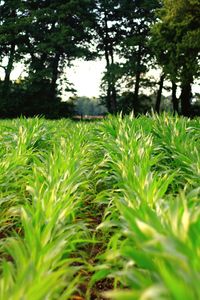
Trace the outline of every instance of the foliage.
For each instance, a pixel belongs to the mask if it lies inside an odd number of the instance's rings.
[[[140,94],[139,97],[139,101],[135,102],[133,107],[132,100],[134,97],[134,93],[129,92],[125,92],[119,97],[118,102],[118,111],[123,113],[124,114],[129,114],[133,110],[135,115],[141,114],[145,114],[148,112],[150,113],[154,104],[154,99],[152,99],[152,96],[147,96],[143,94]]]
[[[20,119],[15,121],[1,121],[1,142],[3,146],[1,150],[1,172],[0,176],[1,194],[1,241],[0,245],[1,257],[1,269],[0,294],[1,299],[43,299],[47,297],[51,299],[68,299],[75,290],[77,284],[79,267],[74,265],[83,263],[81,257],[73,257],[74,250],[88,238],[88,232],[82,221],[78,219],[78,211],[83,204],[81,200],[85,194],[87,189],[87,181],[85,177],[87,170],[87,164],[83,164],[85,153],[87,146],[85,142],[85,131],[77,125],[78,133],[68,121],[56,123],[37,119],[28,120]],[[68,131],[64,130],[65,125]]]
[[[200,42],[200,6],[199,1],[194,0],[180,0],[178,1],[164,0],[162,8],[159,11],[159,21],[153,26],[152,31],[151,44],[157,59],[157,62],[163,67],[165,74],[169,75],[170,79],[175,82],[181,82],[182,93],[181,94],[181,106],[183,115],[191,115],[191,85],[194,79],[199,76],[199,58],[200,50],[199,46]]]
[[[147,71],[151,64],[151,50],[148,43],[150,32],[150,28],[156,17],[155,14],[155,9],[160,7],[159,1],[155,0],[147,1],[126,1],[115,0],[111,1],[96,1],[96,8],[95,12],[96,16],[96,27],[95,29],[97,34],[96,43],[101,56],[104,55],[106,63],[106,69],[102,81],[102,89],[105,94],[106,103],[109,113],[117,113],[117,96],[122,93],[120,92],[121,85],[125,83],[129,85],[129,93],[133,88],[134,92],[131,104],[133,110],[138,103],[139,99],[139,89],[145,83],[141,79]]]
[[[99,99],[95,98],[79,97],[74,97],[73,100],[75,107],[75,112],[79,115],[85,116],[83,115],[95,116],[102,115],[107,113],[107,110],[105,106],[100,103]]]
[[[200,153],[199,138],[200,126],[199,119],[178,118],[163,114],[162,116],[152,115],[135,118],[131,115],[124,117],[110,117],[98,123],[75,123],[69,120],[49,121],[37,118],[31,119],[2,120],[0,128],[1,156],[0,169],[1,228],[0,235],[0,250],[1,254],[0,265],[0,299],[59,299],[102,298],[100,286],[105,285],[104,290],[111,289],[103,294],[110,299],[200,299],[199,278],[200,265],[199,238],[200,214],[199,198],[200,194]],[[105,288],[110,280],[113,284]]]
[[[22,1],[16,0],[0,1],[0,67],[3,72],[3,80],[0,93],[3,108],[1,115],[13,116],[11,112],[22,101],[20,91],[15,104],[10,108],[11,100],[15,86],[11,83],[12,72],[17,63],[25,66],[23,74],[26,85],[23,91],[24,102],[31,104],[25,116],[31,116],[37,113],[44,114],[49,108],[49,115],[58,114],[59,109],[62,90],[73,91],[72,84],[68,80],[65,70],[72,65],[73,61],[79,58],[86,60],[92,60],[98,57],[104,57],[106,67],[102,79],[102,96],[109,113],[116,114],[118,110],[118,100],[124,91],[133,96],[131,102],[123,104],[123,111],[128,111],[132,108],[146,106],[146,100],[148,96],[144,97],[142,89],[148,89],[150,82],[148,71],[161,65],[163,73],[159,85],[155,110],[159,112],[164,78],[172,80],[172,101],[175,113],[179,112],[179,104],[176,95],[177,84],[181,86],[180,100],[181,104],[181,113],[186,116],[191,116],[199,113],[198,109],[192,110],[192,92],[191,85],[194,79],[199,77],[200,9],[198,0],[180,0],[176,1],[168,0],[136,0],[132,1],[122,0],[51,0],[26,0]]]
[[[198,236],[199,218],[199,165],[200,161],[199,136],[199,120],[189,121],[185,119],[174,118],[164,115],[158,119],[157,115],[152,118],[142,117],[135,120],[131,117],[111,119],[100,126],[99,137],[97,148],[101,149],[102,154],[101,169],[98,173],[101,181],[107,183],[102,192],[102,197],[98,196],[98,203],[102,201],[107,197],[107,208],[104,215],[104,221],[99,227],[103,232],[111,235],[107,245],[107,250],[99,258],[102,263],[97,269],[97,273],[103,270],[107,270],[109,275],[115,279],[115,286],[119,288],[105,295],[112,299],[198,299],[200,291],[198,283],[199,277],[199,240]]]
[[[2,86],[1,96],[4,102],[10,103],[10,95],[12,98],[12,90],[10,74],[14,67],[14,63],[19,61],[24,64],[26,71],[26,88],[22,90],[26,92],[24,101],[33,106],[32,111],[38,114],[44,114],[44,107],[51,106],[49,107],[57,106],[60,94],[60,90],[58,87],[58,82],[64,71],[65,66],[70,64],[71,60],[80,57],[90,59],[92,55],[88,45],[91,39],[90,31],[92,20],[91,9],[92,1],[65,1],[61,0],[57,1],[17,1],[0,1],[0,9],[3,13],[0,20],[0,62],[2,62],[1,68],[5,70],[5,77]],[[65,82],[66,88],[69,89],[68,82]],[[50,108],[48,113],[52,115],[52,109]],[[8,63],[4,62],[6,56],[8,59]],[[17,97],[16,101],[21,101],[20,97]],[[26,116],[30,116],[30,112],[26,112]],[[21,111],[22,115],[25,112]]]
[[[40,80],[37,82],[31,83],[27,79],[20,82],[9,83],[9,93],[5,98],[4,89],[4,83],[0,80],[0,100],[1,98],[0,107],[0,118],[14,118],[22,116],[30,117],[39,116],[43,116],[55,119],[63,117],[68,117],[73,115],[74,111],[74,107],[73,103],[69,102],[61,102],[60,98],[53,99],[50,90],[50,82],[47,80]]]

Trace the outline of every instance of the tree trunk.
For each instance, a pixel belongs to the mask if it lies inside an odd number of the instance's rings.
[[[181,79],[182,77],[181,84],[181,93],[180,97],[181,107],[181,114],[184,116],[191,116],[191,100],[192,94],[191,85],[193,82],[193,71],[189,66],[185,64],[182,69]],[[188,53],[188,57],[190,54],[191,53]]]
[[[57,85],[56,83],[58,78],[59,72],[58,68],[59,66],[60,54],[58,51],[55,55],[55,56],[52,63],[52,74],[51,87],[51,91],[52,99],[53,101],[56,97],[57,91]]]
[[[165,76],[163,73],[160,78],[159,85],[159,87],[157,95],[155,107],[155,111],[159,114],[160,110],[160,108],[162,93],[163,87]]]
[[[137,59],[136,66],[137,64],[136,71],[136,77],[134,91],[134,93],[132,105],[133,110],[134,108],[138,107],[139,101],[139,92],[140,84],[141,72],[140,68],[141,70],[141,58],[142,52],[141,54],[142,48],[140,44],[139,46],[137,55]]]
[[[106,95],[106,106],[109,113],[112,113],[111,103],[110,98],[111,100],[111,92],[109,84],[108,85]]]
[[[115,86],[112,86],[111,95],[111,99],[110,97],[111,103],[111,112],[112,114],[116,114],[117,110],[116,94]]]
[[[35,56],[33,52],[31,55],[31,61],[30,66],[29,68],[31,76],[34,81],[39,82],[43,79],[43,77],[45,76],[41,75],[41,70],[43,73],[44,67],[45,69],[45,64],[47,60],[47,53],[42,53],[39,58]]]
[[[140,81],[140,77],[141,75],[140,71],[137,71],[136,76],[135,87],[134,92],[134,96],[132,106],[133,109],[138,107],[139,103],[139,95]]]
[[[110,76],[111,93],[111,113],[116,114],[117,110],[117,104],[116,95],[115,80],[116,82],[115,78],[115,74],[111,73]],[[111,43],[110,47],[110,51],[111,65],[114,65],[114,62],[113,47]]]
[[[191,98],[192,94],[191,89],[191,85],[192,81],[189,80],[183,83],[182,82],[182,87],[180,99],[181,101],[181,112],[183,116],[191,116]]]
[[[176,96],[177,86],[175,82],[173,80],[172,83],[172,96],[173,112],[174,116],[176,113],[179,114],[179,105],[178,100]]]
[[[11,46],[10,50],[8,63],[6,68],[5,69],[4,87],[4,90],[6,94],[8,93],[9,89],[10,77],[13,66],[14,61],[15,49],[15,43],[12,43]]]
[[[107,83],[108,85],[107,90],[106,105],[109,113],[114,114],[116,113],[117,109],[116,95],[115,82],[114,82],[112,74],[110,72],[110,66],[114,63],[113,48],[109,37],[109,33],[107,16],[107,12],[105,10],[104,27],[105,36],[104,39],[104,46],[106,63],[107,73]]]

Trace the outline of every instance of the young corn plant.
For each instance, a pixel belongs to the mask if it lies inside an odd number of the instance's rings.
[[[107,250],[101,258],[103,263],[98,267],[92,281],[109,274],[127,290],[118,290],[106,293],[107,297],[119,299],[198,299],[200,291],[197,283],[199,279],[199,241],[196,230],[199,226],[199,192],[198,185],[199,179],[198,122],[174,118],[165,115],[159,118],[155,116],[148,121],[152,131],[143,130],[142,119],[134,120],[130,119],[109,121],[104,123],[100,130],[101,142],[101,149],[104,149],[103,170],[108,168],[110,172],[104,175],[106,181],[111,173],[113,180],[113,187],[107,190],[108,203],[112,202],[110,209],[105,216],[105,221],[99,227],[110,232],[113,236],[108,244]],[[157,133],[163,132],[162,139]],[[115,226],[115,230],[110,230],[111,226]],[[109,195],[110,189],[114,192]],[[141,120],[141,126],[137,126]]]
[[[20,169],[25,172],[15,177],[14,187],[6,181],[4,172],[3,184],[9,186],[9,193],[19,197],[24,194],[26,196],[17,204],[18,210],[18,221],[21,233],[15,232],[11,235],[5,236],[1,241],[2,258],[1,263],[0,299],[67,299],[73,294],[80,283],[79,274],[80,265],[84,263],[84,257],[73,254],[80,244],[86,244],[89,240],[88,230],[84,224],[84,220],[80,221],[77,217],[77,212],[88,188],[88,179],[84,176],[87,172],[87,164],[85,164],[87,153],[84,140],[86,131],[72,128],[66,128],[67,134],[63,131],[63,135],[52,131],[52,127],[42,120],[37,120],[42,131],[44,126],[51,137],[50,147],[42,141],[38,131],[38,140],[36,130],[32,129],[32,120],[22,120],[23,125],[16,126],[16,146],[13,151],[17,151],[14,171],[16,172],[17,163],[23,160],[24,170],[20,164]],[[39,142],[43,145],[45,149],[39,149]],[[10,201],[7,212],[10,209]],[[5,217],[5,223],[9,219]]]
[[[30,119],[5,120],[0,122],[0,140],[1,144],[0,155],[0,251],[1,255],[0,264],[0,300],[35,299],[101,299],[102,290],[111,290],[104,293],[104,297],[114,299],[200,299],[200,290],[198,285],[200,270],[200,241],[199,237],[200,223],[199,189],[200,157],[199,139],[200,135],[200,123],[198,119],[191,120],[162,114],[162,116],[144,116],[136,119],[132,116],[122,117],[108,117],[105,121],[94,123],[75,123],[69,120],[49,121],[40,118]]]

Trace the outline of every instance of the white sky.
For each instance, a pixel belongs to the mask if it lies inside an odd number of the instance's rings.
[[[74,88],[77,90],[77,94],[80,96],[97,97],[100,95],[100,89],[101,79],[103,75],[103,73],[105,69],[105,63],[99,60],[95,61],[83,61],[77,60],[72,68],[67,68],[66,73],[68,80],[74,84]]]
[[[73,65],[73,67],[68,68],[67,67],[65,72],[66,76],[69,81],[70,82],[74,84],[74,87],[77,91],[77,95],[79,96],[98,97],[100,93],[100,85],[102,76],[105,69],[105,64],[104,62],[100,60],[94,61],[90,61],[76,60]],[[12,80],[16,80],[23,72],[23,67],[21,64],[17,64],[11,74],[11,78]],[[4,70],[0,68],[0,77],[3,78],[4,74]],[[73,94],[70,93],[66,93],[67,98]]]

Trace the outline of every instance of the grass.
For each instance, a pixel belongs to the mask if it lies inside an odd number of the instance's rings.
[[[190,120],[185,118],[173,117],[165,114],[161,116],[146,116],[135,119],[131,116],[123,118],[114,116],[96,123],[75,122],[67,120],[51,121],[37,118],[31,119],[0,120],[0,252],[1,256],[0,263],[0,299],[5,300],[87,299],[146,299],[200,299],[199,281],[200,277],[200,239],[199,235],[200,225],[200,124],[199,119]]]

